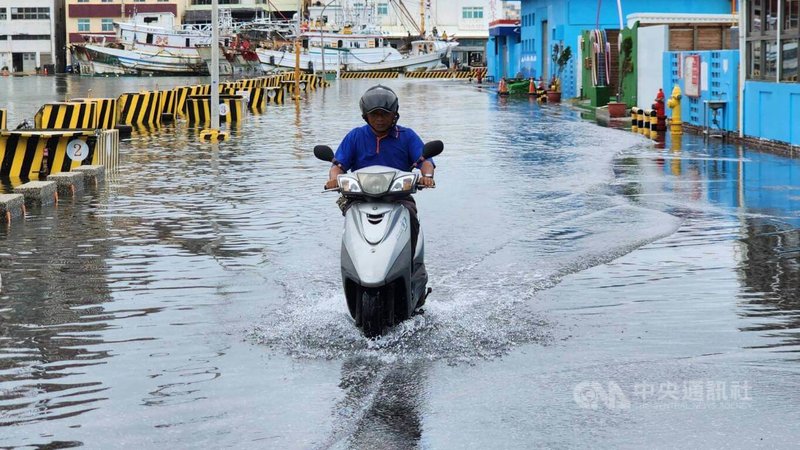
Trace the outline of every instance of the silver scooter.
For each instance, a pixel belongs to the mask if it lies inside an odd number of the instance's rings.
[[[391,167],[372,166],[338,176],[338,188],[328,190],[339,192],[354,203],[346,210],[341,256],[341,272],[348,309],[357,326],[361,328],[365,336],[371,338],[382,334],[383,330],[411,317],[425,302],[427,296],[431,291],[427,286],[428,277],[424,262],[424,243],[422,230],[419,231],[415,249],[412,254],[411,241],[411,217],[407,209],[395,200],[417,192],[419,173],[399,171]],[[422,158],[431,158],[443,152],[442,141],[432,141],[425,144]],[[331,147],[320,145],[314,148],[314,155],[321,160],[330,162],[335,158]]]

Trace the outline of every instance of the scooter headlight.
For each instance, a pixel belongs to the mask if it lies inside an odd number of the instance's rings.
[[[359,183],[363,191],[368,194],[375,195],[379,195],[388,191],[393,180],[394,180],[395,172],[387,172],[383,173],[357,173]]]
[[[357,179],[351,176],[345,175],[340,175],[337,177],[338,183],[340,188],[343,193],[360,193],[362,190],[360,185]]]
[[[417,175],[413,174],[409,174],[398,177],[394,179],[389,192],[412,192],[413,190]]]

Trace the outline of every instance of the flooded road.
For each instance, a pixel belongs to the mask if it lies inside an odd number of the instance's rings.
[[[121,145],[121,167],[105,185],[0,228],[0,447],[161,448],[165,447],[358,448],[719,447],[790,447],[799,440],[800,282],[800,167],[798,161],[687,136],[663,150],[629,132],[597,127],[565,108],[535,105],[524,99],[503,100],[463,82],[385,80],[400,95],[400,124],[414,128],[424,140],[443,139],[446,151],[437,159],[437,188],[417,195],[433,292],[424,312],[375,342],[363,339],[349,318],[340,285],[339,256],[342,220],[331,194],[321,193],[328,167],[310,153],[315,144],[336,145],[350,128],[361,124],[356,102],[371,80],[343,80],[295,105],[291,103],[249,116],[230,141],[214,147],[201,143],[185,124],[137,133]],[[98,96],[188,83],[182,79],[27,79],[0,80],[0,99],[21,93],[8,113],[10,125],[32,116],[43,102],[93,93]]]

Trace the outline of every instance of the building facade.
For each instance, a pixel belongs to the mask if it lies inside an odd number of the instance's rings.
[[[740,74],[744,90],[741,108],[743,112],[740,119],[740,133],[747,136],[788,143],[800,147],[800,70],[798,66],[798,47],[800,43],[800,0],[742,0],[740,24],[741,59]]]
[[[129,21],[136,13],[153,13],[160,12],[174,14],[179,24],[185,9],[185,0],[96,0],[66,0],[65,17],[65,32],[67,45],[84,42],[88,39],[100,40],[104,38],[112,40],[115,36],[114,21]],[[68,63],[71,64],[69,52],[65,47],[64,53]]]
[[[63,34],[60,30],[59,12],[63,10],[62,2],[50,0],[0,0],[0,69],[5,68],[10,72],[21,72],[32,73],[38,70],[42,71],[46,69],[51,73],[64,65],[63,53],[64,43]]]
[[[618,2],[598,2],[590,0],[521,0],[520,34],[512,44],[520,46],[513,51],[490,40],[488,48],[490,57],[494,62],[498,75],[512,76],[520,72],[523,76],[549,79],[553,74],[553,68],[550,59],[554,45],[559,44],[571,47],[573,57],[561,75],[562,81],[563,98],[576,97],[579,93],[576,51],[580,46],[580,38],[582,30],[601,29],[621,29],[625,27],[624,18],[633,13],[679,13],[720,14],[731,13],[737,6],[729,0],[708,0],[701,2],[690,0],[675,0],[668,2],[657,0],[641,0],[634,2],[622,2],[622,11],[617,9]],[[504,64],[500,65],[504,54],[511,55]]]
[[[219,9],[229,9],[234,21],[248,21],[264,17],[270,17],[274,19],[291,19],[298,9],[298,0],[218,0]],[[185,0],[185,14],[181,16],[184,24],[199,24],[210,23],[211,11],[211,0]]]

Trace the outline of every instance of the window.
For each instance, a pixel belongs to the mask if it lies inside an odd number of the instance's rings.
[[[7,20],[7,12],[6,8],[0,8],[0,20]]]
[[[388,15],[388,4],[386,3],[379,3],[377,6],[377,14],[380,15]]]
[[[462,7],[462,19],[483,19],[483,7]]]
[[[13,40],[25,41],[26,40],[48,40],[52,39],[50,35],[36,35],[20,34],[18,35],[12,35],[11,38]]]
[[[85,3],[89,2],[89,0],[78,0],[78,3]]]
[[[747,79],[787,82],[800,82],[798,78],[798,47],[800,43],[800,0],[751,0],[746,11],[748,28],[746,39],[747,60],[746,64],[747,72]]]
[[[796,30],[800,29],[800,0],[784,0],[784,10],[783,14],[784,22],[783,29],[786,31]]]
[[[113,23],[113,19],[109,18],[103,18],[101,22],[101,30],[104,31],[113,31],[114,29]]]
[[[794,82],[800,81],[800,71],[798,68],[798,46],[800,46],[800,39],[782,41],[781,66],[781,81]]]
[[[50,19],[50,9],[46,7],[21,7],[17,8],[11,8],[11,20],[45,20]]]
[[[78,31],[81,32],[89,32],[90,30],[90,19],[78,19]]]
[[[105,3],[109,3],[113,1],[114,0],[101,0],[101,2]]]

